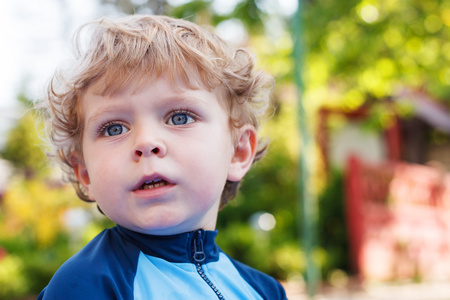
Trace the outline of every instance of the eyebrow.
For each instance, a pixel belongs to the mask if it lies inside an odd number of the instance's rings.
[[[165,105],[169,106],[181,103],[192,104],[204,103],[207,102],[202,99],[191,95],[174,95],[163,99],[162,101],[163,105]]]
[[[173,96],[165,97],[161,98],[160,103],[157,105],[160,107],[169,107],[178,104],[194,105],[197,104],[206,103],[206,101],[193,95],[171,95]],[[98,119],[102,118],[105,114],[113,114],[119,112],[126,112],[129,107],[127,104],[120,103],[122,104],[108,105],[107,107],[99,109],[95,112],[86,120],[86,124],[95,123]]]
[[[86,124],[88,124],[95,123],[98,119],[102,118],[105,114],[113,114],[119,111],[122,112],[126,111],[127,109],[127,105],[123,104],[119,104],[115,105],[111,105],[100,109],[95,112],[86,120]]]

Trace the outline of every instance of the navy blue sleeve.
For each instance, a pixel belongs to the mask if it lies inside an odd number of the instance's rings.
[[[54,299],[76,300],[83,299],[133,299],[133,283],[137,266],[137,262],[139,250],[132,245],[123,241],[113,229],[103,231],[103,232],[86,245],[83,249],[64,263],[54,275],[48,285],[41,293],[38,298],[43,300]]]
[[[287,299],[285,291],[282,285],[276,280],[272,277],[248,266],[231,258],[230,259],[243,278],[265,299],[270,300],[282,300]]]

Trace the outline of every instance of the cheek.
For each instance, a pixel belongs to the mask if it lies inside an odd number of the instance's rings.
[[[107,171],[107,169],[114,169],[123,159],[124,155],[122,147],[119,145],[110,145],[102,143],[93,143],[92,147],[85,147],[88,149],[84,149],[85,157],[86,164],[93,170],[97,172]]]
[[[110,152],[103,153],[98,153],[90,157],[86,163],[87,169],[91,183],[90,189],[94,192],[100,192],[103,190],[113,189],[117,184],[118,177],[117,174],[122,170],[123,172],[123,166],[119,164],[120,160],[116,158],[114,154]]]
[[[199,159],[194,161],[191,156],[186,157],[186,162],[190,162],[189,163],[193,178],[195,180],[200,184],[204,191],[204,193],[212,192],[217,194],[217,190],[220,190],[220,195],[226,182],[230,165],[231,159],[230,153],[223,148],[225,145],[218,144],[219,147],[209,148],[196,155]]]

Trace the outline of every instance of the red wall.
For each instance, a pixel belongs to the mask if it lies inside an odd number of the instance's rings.
[[[346,182],[346,202],[348,227],[350,239],[351,257],[352,266],[364,279],[383,280],[392,280],[415,279],[425,280],[450,279],[450,175],[432,167],[396,162],[388,162],[378,165],[368,164],[360,161],[353,156],[349,161]]]

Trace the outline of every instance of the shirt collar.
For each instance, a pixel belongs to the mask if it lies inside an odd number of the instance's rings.
[[[156,235],[150,235],[136,232],[117,225],[117,231],[124,239],[138,247],[144,254],[158,257],[171,262],[178,263],[205,263],[218,261],[220,249],[215,242],[215,238],[217,234],[217,230],[213,231],[208,231],[200,229],[190,232],[164,236]]]

